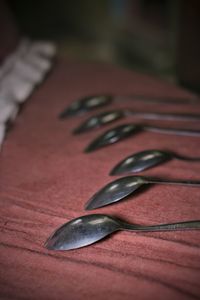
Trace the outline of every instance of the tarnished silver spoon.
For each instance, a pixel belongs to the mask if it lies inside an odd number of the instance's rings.
[[[93,116],[89,118],[83,122],[76,128],[73,131],[74,134],[79,134],[87,132],[92,130],[96,128],[99,128],[106,125],[123,118],[131,116],[135,118],[147,119],[156,120],[161,120],[166,121],[164,120],[174,121],[172,120],[179,121],[200,121],[200,114],[172,113],[152,112],[148,112],[136,111],[129,109],[118,109],[120,110],[115,110],[103,112],[99,114]]]
[[[179,128],[173,128],[159,127],[147,125],[143,125],[130,123],[129,124],[125,124],[117,126],[105,132],[94,140],[86,147],[84,151],[87,153],[92,152],[100,148],[113,144],[122,140],[130,137],[137,133],[144,131],[154,132],[166,134],[178,135],[187,136],[200,137],[200,130],[185,129]]]
[[[93,95],[87,96],[75,101],[62,111],[59,116],[62,119],[73,116],[80,115],[84,114],[90,111],[106,105],[108,105],[114,102],[127,101],[128,101],[132,100],[141,102],[142,101],[147,103],[151,103],[174,104],[188,104],[199,103],[199,98],[195,96],[192,97],[192,98],[185,99],[187,98],[158,97],[140,95],[120,96],[118,96],[104,94],[102,95]]]
[[[149,177],[137,176],[126,176],[113,181],[109,183],[92,196],[86,204],[85,207],[86,210],[90,210],[102,207],[119,201],[132,194],[137,190],[143,186],[150,184],[157,184],[174,185],[178,185],[196,187],[200,187],[200,181],[173,180],[169,180],[165,179]]]
[[[123,221],[115,217],[103,214],[92,214],[79,217],[68,222],[63,225],[54,232],[45,243],[45,247],[50,250],[70,250],[79,248],[87,246],[92,244],[119,230],[124,230],[136,232],[159,232],[166,231],[189,230],[195,230],[200,229],[200,221],[197,220],[191,221],[154,225],[148,226],[144,225],[130,224]]]
[[[188,157],[180,155],[170,151],[166,151],[155,149],[150,149],[152,150],[147,150],[138,152],[131,155],[125,158],[121,161],[111,170],[110,175],[120,175],[126,173],[137,173],[156,166],[170,160],[174,158],[181,160],[193,162],[200,162],[200,157]]]

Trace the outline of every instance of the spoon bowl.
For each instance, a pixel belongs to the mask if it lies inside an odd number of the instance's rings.
[[[100,148],[117,142],[123,139],[130,137],[130,136],[139,132],[142,130],[142,127],[138,125],[130,124],[124,124],[107,131],[102,135],[98,137],[91,143],[86,147],[85,152],[88,153],[96,150]]]
[[[95,95],[91,96],[85,97],[79,100],[72,102],[72,104],[68,106],[65,110],[60,113],[59,118],[61,119],[65,119],[65,118],[83,114],[90,111],[103,106],[111,103],[113,97],[109,95]]]
[[[156,150],[145,150],[147,151],[142,151],[131,155],[127,157],[121,161],[111,170],[110,175],[120,175],[126,173],[137,173],[153,167],[155,166],[163,163],[170,160],[173,156],[172,153],[166,151]]]
[[[73,132],[75,134],[79,134],[90,131],[91,130],[95,128],[98,128],[102,126],[110,123],[116,120],[118,120],[124,117],[125,115],[123,111],[121,110],[113,110],[115,111],[104,112],[97,115],[91,117],[82,123],[81,124],[81,125],[74,129]]]
[[[88,215],[74,219],[67,223],[62,226],[53,233],[49,238],[45,244],[45,247],[50,250],[69,250],[78,248],[86,246],[94,243],[112,233],[120,229],[120,223],[116,220],[106,215],[100,215],[95,214],[91,215]]]
[[[146,183],[148,183],[148,181],[146,181],[144,177],[139,177],[128,176],[121,178],[109,183],[103,188],[101,189],[90,198],[90,200],[86,203],[85,208],[86,210],[90,210],[105,206],[106,205],[117,202],[131,194],[142,186]]]
[[[117,218],[113,217],[103,214],[94,214],[90,215],[87,215],[74,219],[57,229],[49,238],[46,242],[44,246],[49,250],[70,250],[79,248],[84,247],[90,245],[119,230],[127,230],[135,232],[162,231],[187,230],[200,229],[200,221],[191,221],[175,223],[146,226],[126,223]]]

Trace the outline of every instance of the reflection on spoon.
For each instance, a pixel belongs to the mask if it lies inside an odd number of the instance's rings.
[[[45,244],[45,247],[50,250],[70,250],[79,248],[87,246],[92,244],[119,230],[124,230],[136,232],[170,231],[185,230],[189,230],[200,229],[200,220],[174,223],[154,225],[148,226],[125,223],[125,222],[117,218],[102,214],[90,214],[92,215],[87,215],[74,219],[67,223],[66,223],[54,232],[49,238]]]
[[[102,94],[104,95],[93,95],[84,97],[76,101],[72,102],[72,104],[67,107],[59,116],[61,119],[86,113],[90,111],[106,105],[108,105],[113,102],[129,101],[132,100],[141,102],[152,103],[173,104],[188,104],[199,103],[199,99],[195,96],[189,99],[183,98],[162,97],[138,95],[121,96],[117,96]]]
[[[200,158],[195,158],[182,156],[170,151],[156,150],[147,150],[132,154],[121,161],[111,170],[110,175],[120,175],[126,173],[137,173],[156,166],[170,160],[174,158],[181,160],[193,162],[200,161]]]
[[[129,124],[125,124],[117,126],[105,132],[94,140],[86,147],[85,151],[86,153],[91,152],[108,145],[112,144],[129,137],[139,132],[144,131],[154,132],[168,134],[176,135],[189,136],[200,137],[200,130],[185,129],[160,127],[153,126],[147,125],[142,125],[130,123]]]
[[[90,131],[96,128],[99,128],[103,126],[114,122],[122,118],[132,116],[138,118],[156,120],[163,120],[163,121],[167,120],[174,121],[172,120],[179,121],[200,121],[200,115],[198,114],[191,114],[177,113],[145,112],[136,111],[125,109],[124,110],[120,109],[119,110],[107,111],[93,116],[89,118],[85,121],[83,122],[76,128],[73,131],[74,134],[79,134]]]
[[[132,194],[137,190],[143,186],[149,184],[155,184],[180,185],[187,186],[200,187],[200,181],[196,181],[174,180],[169,180],[157,178],[138,176],[127,176],[118,179],[109,183],[92,196],[90,200],[86,203],[85,208],[86,210],[90,210],[102,207],[119,201]]]

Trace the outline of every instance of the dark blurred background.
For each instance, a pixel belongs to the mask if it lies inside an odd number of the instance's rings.
[[[37,1],[31,0],[27,1],[23,0],[11,0],[7,2],[14,15],[20,29],[24,34],[38,39],[42,38],[54,40],[59,44],[59,54],[75,60],[88,61],[100,61],[112,63],[155,75],[177,83],[195,91],[200,91],[200,60],[199,56],[200,52],[200,1],[196,0],[104,0],[83,0],[69,1],[63,0],[49,1],[45,0]]]

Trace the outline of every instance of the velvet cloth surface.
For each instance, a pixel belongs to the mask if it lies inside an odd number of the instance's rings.
[[[116,103],[84,116],[71,118],[62,121],[56,116],[71,102],[87,95],[107,93],[122,94],[139,94],[152,96],[189,97],[188,93],[173,85],[149,76],[103,64],[82,64],[64,61],[59,61],[47,79],[34,93],[22,110],[13,127],[7,135],[0,157],[0,224],[1,228],[0,241],[0,299],[67,299],[71,300],[88,299],[135,299],[139,300],[154,299],[200,299],[200,231],[192,231],[153,233],[143,233],[119,232],[91,246],[71,251],[61,252],[48,251],[42,245],[56,228],[73,218],[90,213],[104,213],[116,216],[130,222],[147,225],[189,220],[200,219],[199,188],[153,185],[145,191],[113,205],[85,213],[83,207],[87,200],[100,188],[114,179],[107,174],[118,161],[130,154],[147,149],[162,149],[171,150],[183,155],[200,156],[200,138],[167,135],[147,132],[140,133],[127,140],[86,155],[83,150],[92,139],[107,129],[120,124],[129,122],[155,124],[165,126],[200,129],[199,122],[144,121],[130,117],[98,130],[78,136],[72,136],[71,131],[90,115],[105,110],[121,107],[128,107],[149,111],[200,112],[200,104],[190,105],[154,104],[135,101]],[[140,174],[175,179],[199,179],[200,164],[174,160]]]

